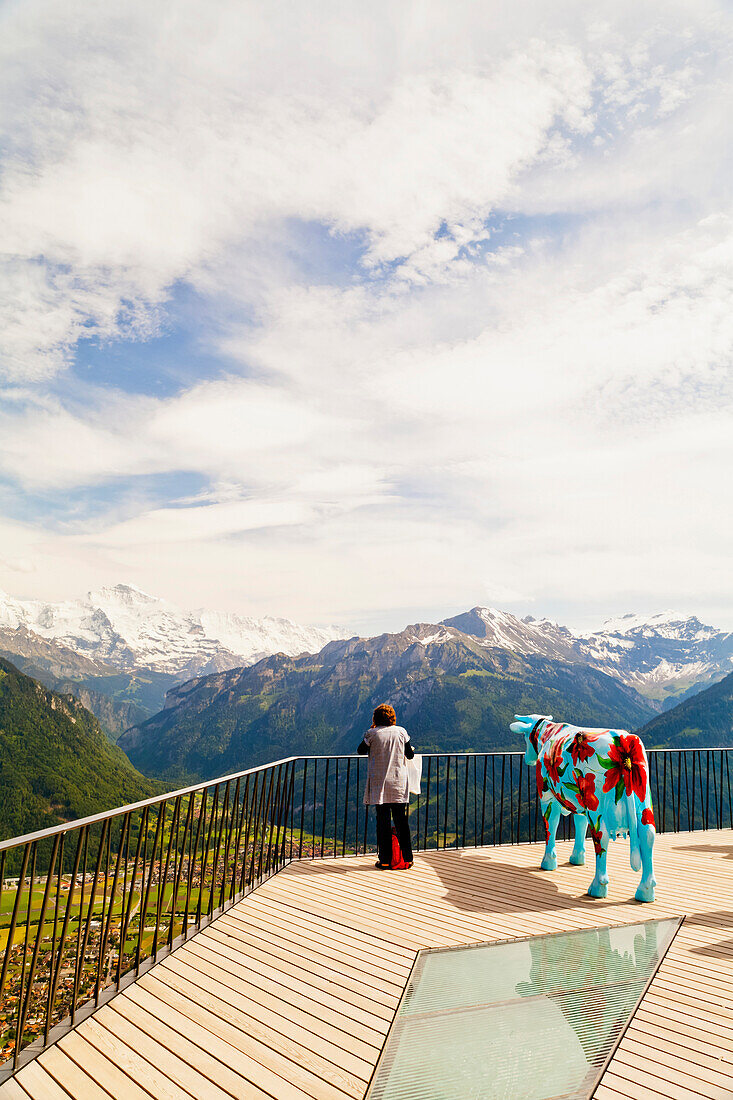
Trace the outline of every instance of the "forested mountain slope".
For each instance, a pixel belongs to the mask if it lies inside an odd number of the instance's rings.
[[[653,719],[638,731],[647,747],[683,747],[687,748],[710,747],[733,747],[733,673],[725,678]]]
[[[17,670],[13,664],[0,657],[0,837],[7,838],[145,798],[161,790],[161,785],[142,776],[117,747],[111,744],[96,719],[72,696],[58,694]]]

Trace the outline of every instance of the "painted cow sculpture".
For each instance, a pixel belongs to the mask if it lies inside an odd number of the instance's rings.
[[[655,884],[652,858],[655,829],[649,786],[649,770],[644,746],[637,736],[621,730],[587,729],[553,721],[551,716],[516,714],[510,730],[524,735],[526,742],[525,763],[537,766],[537,780],[546,832],[546,847],[541,867],[546,870],[556,870],[555,836],[561,815],[574,814],[575,841],[570,862],[581,866],[585,861],[585,835],[589,825],[596,855],[596,872],[587,894],[600,899],[608,895],[607,853],[609,841],[628,833],[630,840],[630,862],[633,870],[642,870],[642,878],[634,896],[641,902],[653,902]]]

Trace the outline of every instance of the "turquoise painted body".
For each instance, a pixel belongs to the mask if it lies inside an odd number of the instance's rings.
[[[560,816],[574,814],[575,840],[570,862],[579,865],[585,864],[585,833],[590,829],[596,855],[596,872],[588,891],[589,896],[604,898],[608,892],[607,854],[609,842],[621,835],[629,835],[631,868],[643,872],[635,897],[640,902],[654,901],[656,883],[653,870],[654,818],[649,785],[649,767],[643,743],[636,735],[623,730],[581,728],[553,721],[551,716],[516,714],[510,730],[524,735],[526,742],[525,762],[536,767],[538,789],[546,831],[546,847],[541,866],[543,870],[555,870],[557,865],[555,839]]]

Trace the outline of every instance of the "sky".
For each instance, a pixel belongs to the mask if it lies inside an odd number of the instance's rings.
[[[105,584],[128,582],[184,606],[278,615],[368,632],[436,619],[481,603],[590,628],[613,614],[673,607],[733,630],[731,478],[733,474],[733,230],[732,171],[733,9],[708,0],[581,2],[272,2],[79,3],[74,0],[9,0],[0,16],[0,588],[20,598],[68,599]]]

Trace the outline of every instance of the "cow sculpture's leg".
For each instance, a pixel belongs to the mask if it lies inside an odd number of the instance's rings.
[[[641,902],[651,902],[655,900],[655,890],[656,882],[654,876],[652,853],[655,836],[655,829],[653,825],[640,825],[639,830],[639,843],[642,865],[642,878],[635,894],[635,899]]]
[[[609,878],[607,872],[607,853],[609,841],[607,837],[602,837],[598,839],[594,837],[594,841],[596,856],[596,865],[594,878],[588,890],[588,895],[597,898],[605,898],[608,893],[608,888]]]
[[[574,821],[575,833],[574,846],[569,861],[571,865],[577,865],[581,866],[585,864],[585,839],[588,822],[585,814],[574,814]]]
[[[561,808],[558,802],[553,799],[544,809],[543,814],[545,820],[546,834],[546,848],[541,864],[541,870],[555,870],[557,866],[557,858],[555,846],[556,833],[561,814]]]

